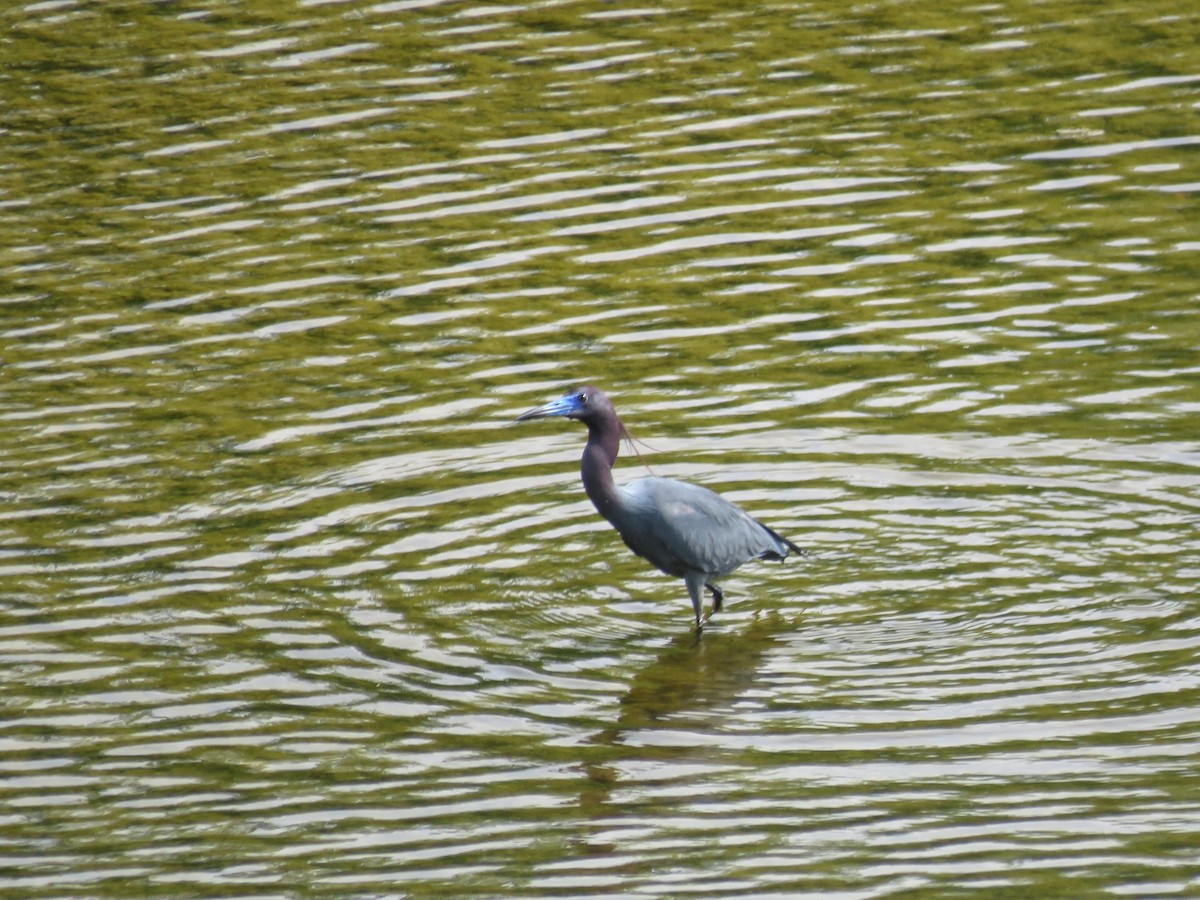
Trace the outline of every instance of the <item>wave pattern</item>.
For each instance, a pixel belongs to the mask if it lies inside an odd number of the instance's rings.
[[[9,10],[0,176],[1,289],[0,508],[0,890],[25,897],[733,895],[869,897],[977,889],[999,896],[1196,893],[1200,738],[1200,445],[1197,441],[1194,111],[1199,62],[1179,4],[1162,0],[1077,15],[1064,8],[944,10],[786,3],[618,9],[574,2],[487,7],[426,0],[243,11],[134,2],[101,8],[67,0]],[[807,558],[743,569],[726,583],[729,605],[697,640],[682,584],[646,569],[592,511],[576,482],[581,433],[562,423],[511,423],[518,412],[586,379],[610,389],[655,473],[717,487],[811,551]]]

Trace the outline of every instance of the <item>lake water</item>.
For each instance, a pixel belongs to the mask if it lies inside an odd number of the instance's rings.
[[[0,683],[0,894],[17,898],[110,897],[1047,897],[1200,895],[1200,323],[1199,318],[1200,24],[1182,0],[1024,4],[664,3],[178,2],[44,0],[4,10],[0,91]],[[811,552],[804,558],[746,566],[725,582],[727,605],[697,640],[684,585],[636,560],[588,504],[577,479],[584,431],[573,423],[511,420],[580,381],[609,391],[654,472],[717,488]],[[646,471],[626,453],[618,481]]]

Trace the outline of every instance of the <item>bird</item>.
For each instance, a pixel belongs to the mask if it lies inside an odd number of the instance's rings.
[[[633,441],[609,398],[598,388],[586,385],[571,389],[561,397],[519,415],[517,422],[556,417],[579,420],[588,428],[588,439],[581,458],[581,477],[585,492],[598,512],[616,529],[628,548],[666,574],[684,579],[694,612],[697,631],[701,628],[703,593],[706,588],[712,594],[712,614],[721,610],[725,595],[715,582],[752,559],[783,561],[792,551],[800,555],[806,552],[744,511],[737,505],[705,487],[673,479],[650,476],[617,486],[612,474],[622,438]]]

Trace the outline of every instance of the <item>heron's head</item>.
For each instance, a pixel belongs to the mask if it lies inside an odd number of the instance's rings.
[[[553,417],[560,417],[580,420],[587,426],[589,433],[589,448],[597,438],[603,442],[613,440],[612,458],[609,465],[616,459],[616,448],[620,440],[625,440],[632,451],[640,457],[632,436],[618,416],[609,398],[600,389],[587,385],[574,388],[557,399],[521,414],[516,421],[522,421]]]
[[[552,417],[561,417],[577,419],[587,422],[595,420],[607,414],[615,415],[611,403],[603,392],[597,388],[585,385],[573,389],[557,399],[521,414],[516,421],[522,421]]]

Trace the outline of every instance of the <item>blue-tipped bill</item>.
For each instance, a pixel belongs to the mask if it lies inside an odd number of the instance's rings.
[[[570,417],[582,411],[584,406],[577,393],[571,393],[550,402],[521,414],[515,421],[521,421],[551,417]]]

